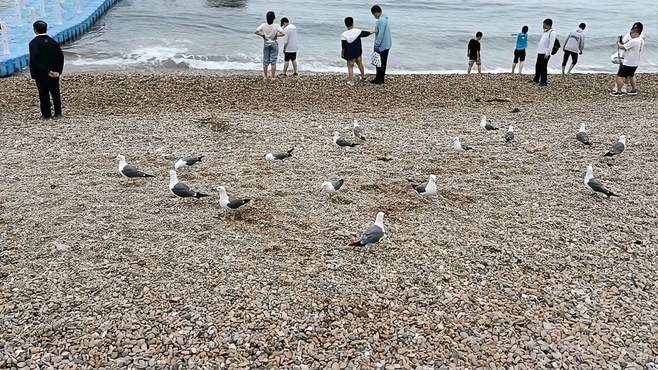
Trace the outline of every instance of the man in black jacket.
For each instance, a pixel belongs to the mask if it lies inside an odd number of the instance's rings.
[[[63,70],[64,58],[63,53],[57,41],[47,35],[47,24],[43,21],[36,21],[33,25],[33,29],[36,36],[29,44],[29,61],[31,77],[35,80],[39,95],[41,113],[44,120],[52,117],[50,97],[52,96],[55,118],[61,117],[62,113],[59,80],[61,74]]]

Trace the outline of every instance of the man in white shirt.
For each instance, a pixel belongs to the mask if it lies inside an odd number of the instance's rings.
[[[624,95],[622,88],[625,81],[628,81],[632,89],[626,93],[629,95],[637,95],[636,82],[635,73],[639,64],[641,52],[644,46],[644,40],[640,37],[643,29],[642,23],[636,22],[632,27],[630,33],[630,40],[623,42],[625,40],[618,40],[618,47],[624,50],[624,57],[622,63],[620,64],[616,79],[616,84],[617,90],[611,93],[612,96],[618,97]]]
[[[551,28],[553,23],[551,19],[545,19],[543,22],[543,33],[538,45],[537,55],[537,59],[535,67],[536,70],[533,82],[539,84],[539,86],[547,86],[548,64],[555,43],[557,32]]]
[[[278,55],[278,46],[277,39],[280,37],[284,37],[283,30],[279,25],[274,24],[275,16],[275,12],[269,11],[266,15],[266,23],[263,23],[256,29],[255,34],[262,38],[264,42],[263,51],[263,76],[266,81],[268,78],[268,67],[271,68],[271,78],[276,79],[276,66]]]
[[[582,55],[585,43],[584,31],[586,27],[586,23],[580,23],[579,27],[574,31],[570,33],[565,41],[563,49],[564,54],[562,64],[562,74],[566,74],[565,73],[566,66],[570,57],[572,58],[572,63],[567,72],[570,74],[572,70],[578,62],[578,56]]]
[[[287,76],[287,72],[290,62],[292,62],[293,70],[293,76],[298,76],[298,68],[296,60],[298,48],[297,29],[295,25],[290,23],[288,19],[284,17],[281,20],[281,26],[285,35],[284,41],[284,68],[282,76]]]

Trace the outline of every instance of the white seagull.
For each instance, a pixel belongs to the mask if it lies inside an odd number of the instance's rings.
[[[592,165],[588,165],[586,171],[585,177],[584,178],[584,182],[585,186],[592,190],[592,191],[597,192],[604,194],[608,198],[612,196],[619,196],[611,191],[598,179],[594,178]]]
[[[193,156],[189,157],[184,157],[179,159],[175,162],[174,167],[177,171],[181,168],[188,167],[190,167],[198,162],[200,162],[204,156]]]
[[[344,179],[340,179],[338,180],[330,180],[324,181],[321,185],[321,190],[326,193],[330,196],[335,193],[341,188],[344,183]]]
[[[354,119],[352,123],[352,130],[353,136],[361,140],[366,141],[365,132],[365,131],[362,126],[360,126],[357,120],[358,119]]]
[[[588,134],[586,130],[586,126],[585,123],[581,123],[578,131],[576,135],[577,140],[585,145],[591,146],[591,143],[589,139]]]
[[[139,178],[154,177],[154,176],[146,173],[127,163],[126,158],[122,155],[117,155],[116,159],[120,161],[118,166],[119,172],[123,177],[130,179],[135,178]]]
[[[376,219],[373,225],[369,227],[359,240],[354,242],[349,245],[354,246],[363,246],[367,247],[380,241],[385,235],[385,229],[383,221],[384,219],[384,212],[378,212]]]
[[[481,128],[486,130],[488,131],[495,130],[499,130],[490,123],[488,121],[486,115],[483,114],[481,117],[480,126]]]
[[[185,198],[192,197],[198,199],[203,197],[207,197],[208,195],[197,192],[193,190],[187,185],[183,183],[178,181],[177,174],[175,170],[169,170],[170,177],[170,181],[169,186],[171,193],[178,197]]]
[[[625,149],[626,138],[625,135],[620,135],[618,141],[613,144],[610,149],[604,156],[609,157],[613,157],[622,153]]]
[[[422,184],[415,186],[414,187],[414,188],[420,195],[425,196],[429,196],[437,194],[437,187],[436,183],[437,179],[435,175],[430,175],[428,181]]]
[[[459,137],[454,137],[453,139],[451,148],[459,154],[463,154],[464,152],[468,150],[472,150],[472,148],[466,145],[462,145]]]
[[[237,210],[242,208],[246,206],[250,201],[248,198],[242,199],[233,196],[227,193],[224,186],[220,186],[218,187],[220,198],[219,204],[221,208],[232,210]]]
[[[273,152],[266,154],[265,159],[270,161],[283,160],[292,156],[292,151],[293,153],[294,147],[286,152]]]

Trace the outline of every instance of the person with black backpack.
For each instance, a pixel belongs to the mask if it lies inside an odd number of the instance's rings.
[[[548,64],[550,57],[558,52],[561,46],[557,38],[557,32],[552,29],[553,20],[549,19],[545,19],[543,22],[543,32],[538,45],[537,54],[537,58],[535,66],[535,75],[532,82],[539,84],[539,86],[547,86]]]

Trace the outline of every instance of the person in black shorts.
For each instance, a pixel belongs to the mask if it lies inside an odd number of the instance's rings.
[[[473,64],[477,64],[478,73],[481,73],[481,69],[480,46],[480,41],[483,35],[482,32],[477,31],[475,39],[470,39],[467,49],[467,56],[469,60],[467,73],[470,74]]]
[[[519,62],[519,74],[521,74],[523,69],[524,63],[526,56],[526,51],[528,43],[528,25],[522,27],[521,33],[517,34],[511,34],[517,37],[516,46],[514,52],[514,58],[512,70],[512,74],[514,74],[517,65]]]

